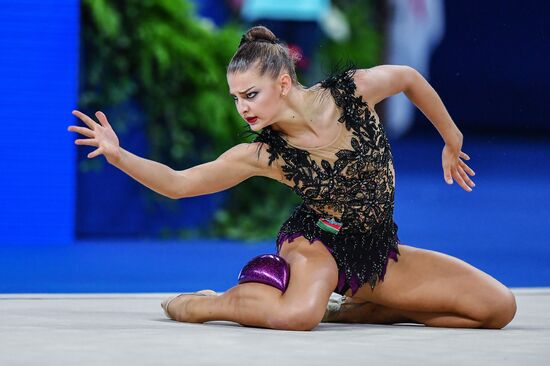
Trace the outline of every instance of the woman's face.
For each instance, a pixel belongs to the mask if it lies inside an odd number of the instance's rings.
[[[235,101],[236,108],[241,117],[246,120],[252,130],[256,131],[270,125],[275,122],[281,107],[281,93],[284,88],[277,79],[272,79],[267,73],[261,76],[254,67],[244,72],[232,73],[227,74],[227,79],[229,87],[229,92]]]

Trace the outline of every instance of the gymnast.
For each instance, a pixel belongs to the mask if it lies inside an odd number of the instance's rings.
[[[258,26],[247,30],[227,68],[229,91],[238,112],[246,122],[253,137],[252,143],[241,143],[229,149],[213,161],[178,171],[159,163],[139,157],[122,148],[104,113],[98,111],[95,115],[99,122],[78,111],[72,111],[86,126],[69,126],[68,130],[84,136],[74,143],[94,147],[88,158],[103,155],[108,162],[152,190],[173,199],[204,195],[228,189],[253,176],[268,177],[288,186],[302,198],[302,202],[283,224],[276,238],[276,254],[265,254],[252,259],[241,269],[236,286],[220,294],[210,290],[170,297],[161,303],[166,315],[176,321],[198,323],[219,320],[233,321],[242,325],[283,330],[312,330],[321,322],[363,323],[378,324],[415,323],[436,327],[501,329],[513,319],[516,311],[515,297],[510,290],[491,276],[454,257],[400,243],[393,217],[395,176],[390,146],[374,107],[385,98],[402,92],[417,106],[435,127],[444,141],[442,156],[443,178],[448,185],[455,182],[468,193],[475,185],[471,178],[476,173],[464,162],[471,159],[462,151],[463,137],[436,92],[418,72],[407,66],[383,65],[365,69],[350,68],[336,73],[307,89],[297,81],[293,56],[268,28]]]

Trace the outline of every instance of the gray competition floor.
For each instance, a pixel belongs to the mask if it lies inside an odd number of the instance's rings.
[[[0,294],[0,365],[160,365],[355,365],[550,365],[550,288],[513,289],[517,296],[518,312],[514,321],[503,330],[476,330],[432,328],[415,325],[368,325],[322,324],[310,332],[277,331],[243,327],[229,322],[214,322],[206,324],[188,324],[175,322],[165,318],[159,304],[167,294],[61,294],[51,295],[29,294]]]

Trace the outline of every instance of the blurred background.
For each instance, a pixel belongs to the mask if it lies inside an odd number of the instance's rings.
[[[0,205],[0,293],[77,292],[181,292],[209,288],[222,291],[235,284],[239,269],[255,255],[275,252],[274,236],[298,201],[292,191],[269,180],[255,177],[226,192],[174,201],[147,190],[100,158],[87,160],[88,148],[74,146],[75,134],[67,132],[67,126],[77,123],[70,112],[77,108],[89,114],[101,109],[107,114],[125,149],[180,170],[214,159],[230,147],[245,140],[246,125],[237,114],[225,80],[225,68],[246,28],[258,24],[266,25],[300,57],[297,67],[302,84],[310,85],[350,63],[361,69],[384,63],[410,65],[422,73],[436,89],[465,137],[463,150],[471,156],[477,186],[471,194],[444,183],[440,160],[443,142],[429,121],[401,94],[376,106],[391,140],[397,172],[395,216],[402,242],[454,255],[483,270],[510,287],[550,286],[549,212],[550,196],[550,122],[548,118],[550,94],[550,30],[545,23],[550,3],[542,1],[531,2],[414,0],[226,0],[57,0],[2,0],[0,10]]]

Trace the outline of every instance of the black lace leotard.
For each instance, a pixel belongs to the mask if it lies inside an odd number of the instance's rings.
[[[270,166],[274,161],[279,165],[288,184],[303,199],[303,203],[296,208],[291,216],[282,226],[277,238],[277,251],[285,241],[291,242],[301,235],[312,243],[317,240],[322,242],[333,255],[339,270],[339,281],[335,292],[343,294],[350,288],[353,295],[365,282],[374,288],[378,280],[383,280],[389,257],[397,261],[398,249],[397,226],[393,221],[394,201],[394,173],[391,150],[387,138],[376,114],[361,97],[355,95],[354,70],[348,70],[323,80],[320,86],[331,95],[340,111],[340,134],[332,144],[319,148],[300,148],[290,144],[278,132],[266,126],[253,140],[266,144]]]

